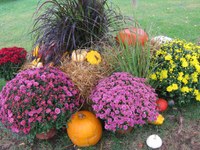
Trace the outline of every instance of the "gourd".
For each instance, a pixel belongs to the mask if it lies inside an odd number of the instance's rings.
[[[151,148],[152,149],[156,149],[161,147],[162,145],[162,140],[158,135],[154,134],[152,135],[151,135],[147,138],[146,142],[147,146]]]
[[[72,62],[73,61],[78,62],[82,62],[86,59],[87,51],[85,50],[78,49],[80,50],[74,50],[71,55]]]
[[[151,124],[158,125],[162,125],[164,121],[164,118],[160,113],[157,118],[154,122],[151,122]]]
[[[72,116],[70,120],[67,124],[67,132],[69,137],[73,143],[74,144],[80,147],[85,147],[94,145],[98,143],[102,136],[102,126],[100,120],[96,118],[94,114],[92,112],[86,111],[79,111],[72,115]]]
[[[161,112],[165,111],[168,107],[168,102],[164,99],[160,98],[156,101],[157,105],[157,108],[159,112]]]
[[[148,36],[147,34],[143,29],[139,28],[131,27],[132,28],[127,28],[123,30],[119,31],[116,37],[117,42],[121,42],[126,45],[126,44],[129,45],[136,45],[137,41],[140,45],[144,46],[145,44],[148,40]]]

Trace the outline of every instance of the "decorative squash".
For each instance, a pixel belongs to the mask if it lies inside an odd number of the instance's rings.
[[[71,59],[76,62],[81,62],[85,60],[86,59],[87,51],[83,49],[81,50],[80,48],[79,50],[75,50],[72,52]]]
[[[160,98],[155,102],[157,103],[157,107],[158,111],[162,112],[166,110],[168,107],[168,102],[165,100],[161,98]]]
[[[100,53],[94,50],[91,50],[91,51],[87,53],[86,58],[89,63],[93,65],[98,65],[101,61],[101,57]]]
[[[73,143],[74,144],[80,147],[84,147],[91,146],[97,144],[100,139],[102,136],[102,126],[99,119],[96,118],[94,114],[88,111],[79,111],[72,115],[71,119],[67,124],[67,132],[69,137]]]
[[[131,45],[135,45],[137,41],[140,45],[144,46],[145,44],[148,40],[148,36],[147,34],[143,29],[139,28],[131,27],[132,28],[127,28],[123,30],[119,31],[118,35],[116,37],[117,42],[122,42],[124,44]]]
[[[151,124],[158,125],[162,125],[164,121],[164,118],[160,113],[157,118],[154,122],[151,122]]]

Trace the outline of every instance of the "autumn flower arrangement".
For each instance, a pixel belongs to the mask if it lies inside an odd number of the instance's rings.
[[[20,47],[10,47],[8,48],[4,48],[0,49],[0,78],[5,78],[5,80],[9,80],[13,78],[14,77],[16,72],[19,70],[22,65],[26,60],[26,57],[27,53],[25,49]]]
[[[90,97],[93,102],[92,107],[95,112],[97,117],[105,121],[105,129],[110,130],[115,132],[116,130],[121,129],[127,130],[129,126],[130,127],[137,125],[142,125],[148,122],[151,122],[157,119],[158,113],[156,109],[156,103],[157,95],[154,89],[148,85],[145,84],[145,78],[138,78],[134,77],[130,74],[125,72],[117,72],[106,78],[101,79],[93,91]]]
[[[190,42],[187,42],[183,40],[180,40],[176,39],[169,43],[162,45],[160,49],[157,51],[155,56],[153,60],[159,64],[157,68],[156,66],[154,70],[150,77],[153,81],[157,82],[158,87],[157,87],[159,95],[163,97],[164,97],[169,100],[172,99],[179,104],[179,105],[188,103],[194,100],[195,99],[196,101],[200,101],[200,92],[199,88],[200,84],[200,46],[198,46]]]
[[[39,68],[34,68],[23,71],[18,74],[15,78],[8,82],[2,90],[0,94],[0,120],[4,126],[12,130],[12,132],[17,133],[23,135],[29,134],[34,135],[38,133],[46,132],[52,128],[56,128],[57,129],[61,128],[66,124],[66,120],[70,117],[71,114],[78,110],[83,101],[82,100],[79,95],[79,91],[77,89],[68,77],[64,73],[57,69],[52,67],[49,68],[45,67]]]

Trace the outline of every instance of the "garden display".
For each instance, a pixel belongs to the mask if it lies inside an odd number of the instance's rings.
[[[0,78],[4,78],[6,80],[10,80],[15,77],[15,76],[20,68],[26,60],[26,57],[27,53],[25,49],[21,47],[6,47],[8,48],[4,48],[0,49]]]
[[[0,48],[0,78],[4,78],[6,82],[0,93],[0,127],[4,128],[15,135],[36,139],[36,142],[43,140],[47,143],[50,138],[55,144],[56,134],[60,134],[73,148],[95,146],[90,149],[94,149],[100,145],[100,149],[107,139],[114,139],[118,145],[127,135],[135,136],[134,142],[138,135],[145,136],[145,140],[141,142],[143,147],[145,142],[150,149],[158,149],[163,145],[162,140],[157,134],[152,134],[148,138],[140,132],[141,127],[152,132],[155,128],[156,132],[161,132],[163,128],[167,129],[164,122],[175,120],[180,124],[180,132],[182,129],[181,114],[186,107],[181,107],[200,101],[200,46],[193,43],[178,39],[173,39],[167,36],[155,36],[151,38],[150,32],[128,17],[121,14],[119,10],[114,8],[113,5],[106,0],[49,0],[40,4],[35,15],[32,32],[33,38],[33,46],[30,54],[30,58],[26,59],[27,52],[24,48],[18,47]],[[180,114],[179,118],[172,116],[174,112]],[[113,143],[112,140],[106,148],[111,149]],[[67,149],[70,147],[65,145],[60,149]],[[105,137],[109,134],[109,138]]]
[[[80,147],[86,147],[94,145],[101,139],[102,135],[102,126],[100,120],[96,118],[95,114],[91,113],[93,112],[85,111],[79,111],[72,115],[72,116],[68,122],[67,125],[67,132],[69,137],[75,145],[79,146]]]

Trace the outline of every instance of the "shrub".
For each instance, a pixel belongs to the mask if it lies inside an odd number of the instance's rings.
[[[186,104],[193,101],[195,99],[200,102],[200,90],[199,92],[200,86],[200,46],[198,46],[190,42],[187,42],[183,40],[180,40],[176,39],[169,43],[162,45],[160,49],[157,51],[153,61],[159,64],[158,67],[155,67],[154,72],[150,75],[152,81],[157,82],[158,87],[157,88],[158,93],[162,97],[164,97],[169,100],[172,99],[179,105]],[[154,67],[154,64],[151,65]]]
[[[37,133],[45,132],[54,127],[58,129],[64,126],[71,113],[74,113],[80,106],[82,102],[82,99],[80,99],[79,92],[74,85],[64,73],[55,68],[48,68],[44,67],[42,68],[37,68],[26,70],[21,72],[13,79],[7,83],[3,89],[0,94],[0,120],[7,128],[11,129],[14,133],[35,135]]]
[[[10,47],[8,48],[4,48],[0,49],[0,78],[4,78],[6,80],[10,80],[15,76],[17,72],[25,61],[26,61],[26,57],[27,53],[25,49],[20,47]]]
[[[90,96],[90,97],[93,102],[92,106],[97,116],[105,121],[105,129],[113,131],[120,129],[128,130],[128,127],[132,127],[136,125],[142,125],[149,121],[150,122],[154,121],[158,115],[156,108],[156,102],[157,96],[154,89],[149,86],[145,84],[145,78],[134,78],[131,74],[124,72],[117,72],[110,76],[99,81],[97,85]]]

